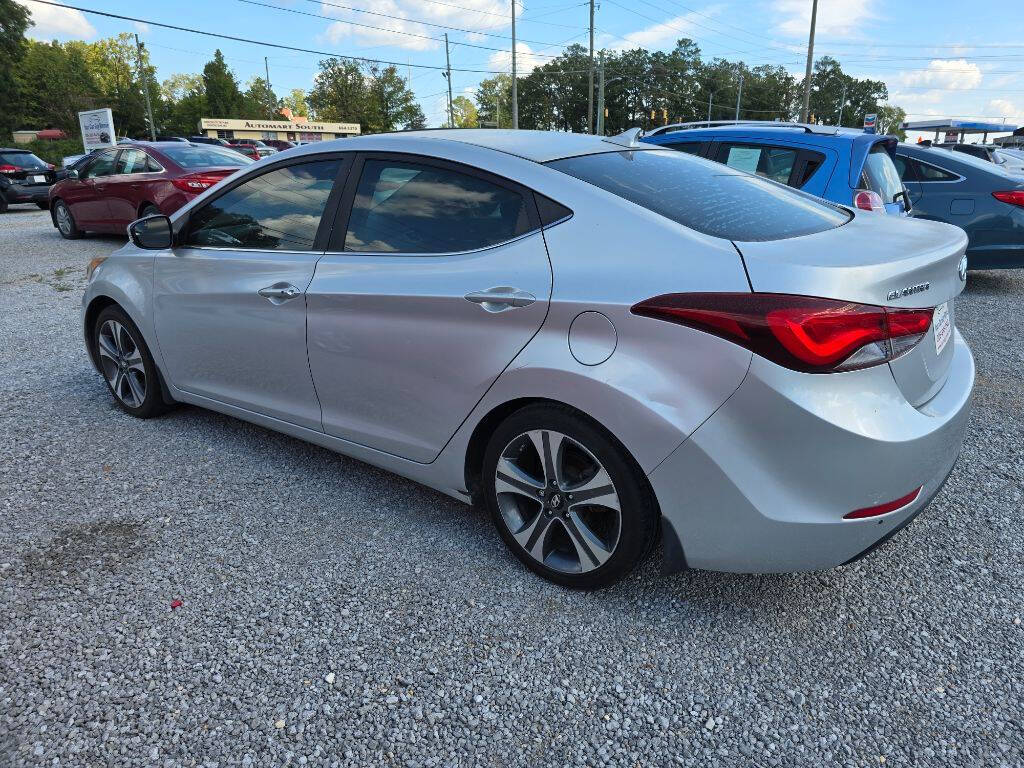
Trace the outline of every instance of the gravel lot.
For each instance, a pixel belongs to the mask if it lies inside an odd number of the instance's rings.
[[[121,246],[115,237],[62,242],[45,212],[22,207],[0,217],[0,397],[0,766],[265,765],[429,766],[875,765],[1021,766],[1024,762],[1024,492],[1023,271],[974,273],[956,311],[979,364],[974,417],[963,457],[942,494],[916,523],[879,551],[854,566],[816,574],[762,577],[689,572],[663,578],[654,560],[614,589],[592,594],[571,593],[534,578],[507,553],[484,515],[421,487],[322,449],[216,414],[186,406],[156,421],[138,422],[119,411],[83,352],[78,313],[88,260]]]

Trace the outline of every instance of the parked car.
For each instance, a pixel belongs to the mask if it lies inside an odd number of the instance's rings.
[[[246,419],[394,471],[462,500],[485,504],[506,544],[528,568],[563,585],[591,588],[618,580],[651,550],[660,524],[668,567],[771,572],[826,568],[855,559],[906,525],[937,493],[960,453],[974,378],[974,360],[954,324],[966,235],[954,226],[846,209],[758,177],[633,140],[564,133],[467,129],[375,135],[320,143],[257,163],[171,214],[135,221],[127,247],[92,263],[81,316],[89,351],[119,407],[136,417],[154,417],[173,402],[187,402]]]
[[[54,180],[53,166],[39,158],[30,151],[14,148],[0,148],[0,213],[5,212],[11,204],[24,203],[34,203],[42,209],[47,209],[47,192]]]
[[[123,234],[128,224],[141,216],[173,212],[193,198],[252,161],[233,151],[217,147],[177,142],[148,143],[139,142],[127,146],[96,151],[79,166],[67,170],[67,178],[56,183],[50,190],[49,201],[53,223],[63,237],[73,239],[88,231]]]
[[[964,153],[900,143],[897,149],[896,167],[913,203],[913,216],[954,224],[965,230],[969,239],[966,253],[970,270],[1024,267],[1024,177],[1004,171],[1000,166]]]
[[[1024,153],[1014,151],[1000,148],[994,152],[994,162],[1004,170],[1013,173],[1020,174],[1024,173]]]
[[[989,162],[994,162],[994,151],[999,148],[995,145],[974,144],[959,142],[941,142],[939,143],[932,143],[932,148],[939,148],[962,153],[970,155]]]
[[[284,140],[263,140],[263,143],[270,147],[279,151],[284,151],[292,148],[296,146],[296,144],[290,141]]]
[[[892,161],[898,140],[893,136],[870,134],[857,130],[810,124],[751,121],[714,124],[688,123],[660,127],[644,135],[642,141],[704,157],[793,187],[837,203],[866,210],[906,216],[908,205]]]
[[[193,136],[188,138],[191,143],[196,143],[207,144],[226,147],[230,147],[231,145],[227,140],[219,138],[204,136]]]
[[[278,151],[260,140],[250,139],[233,139],[228,146],[256,160],[275,153]]]

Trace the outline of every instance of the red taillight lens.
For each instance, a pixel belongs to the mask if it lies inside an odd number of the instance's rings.
[[[871,507],[859,509],[846,514],[842,518],[849,520],[873,517],[889,513],[904,507],[916,500],[923,486],[919,487],[905,496],[887,503]]]
[[[172,184],[177,188],[192,194],[198,194],[202,192],[221,181],[228,174],[202,173],[195,173],[172,179]]]
[[[1015,189],[1017,190],[1003,191],[997,191],[992,193],[993,197],[1003,202],[1020,207],[1024,207],[1024,189]]]
[[[933,309],[902,310],[822,298],[777,294],[694,293],[662,295],[637,304],[630,310],[635,314],[676,323],[710,333],[740,345],[778,364],[794,370],[815,373],[825,373],[859,369],[886,362],[906,352],[920,340],[930,327]]]
[[[2,164],[4,165],[0,165],[0,173],[15,173],[19,171],[19,168],[15,166],[7,164]]]
[[[884,204],[879,194],[870,190],[857,190],[854,197],[854,203],[857,208],[863,210],[877,212],[885,212]]]

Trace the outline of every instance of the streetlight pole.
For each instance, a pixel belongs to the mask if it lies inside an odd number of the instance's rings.
[[[512,77],[512,129],[518,129],[518,107],[517,84],[517,63],[516,40],[516,28],[515,24],[516,18],[516,0],[512,0],[512,57],[511,61]]]
[[[143,84],[148,117],[150,137],[151,141],[156,141],[156,136],[147,77],[143,64],[142,54],[143,46],[139,39],[138,34],[135,34],[136,49],[140,78]]]
[[[812,0],[812,9],[810,30],[806,64],[803,101],[801,115],[801,122],[808,123],[809,115],[809,103],[811,87],[811,77],[813,61],[813,53],[818,0]]]
[[[735,119],[738,123],[740,116],[740,107],[742,95],[743,85],[743,75],[741,74],[739,78],[739,86],[736,106]]]
[[[594,0],[590,0],[589,5],[589,38],[588,103],[587,132],[593,134],[594,132],[594,112],[593,108],[594,86],[594,19],[595,5]]]
[[[841,100],[839,108],[838,126],[842,127],[842,117],[845,104],[847,84],[844,81]]]
[[[448,36],[445,32],[446,56],[446,69],[445,76],[448,82],[448,101],[449,123],[449,128],[455,128],[452,93],[452,87]]]
[[[707,124],[710,128],[711,117],[712,101],[713,96],[713,92],[709,92],[708,105],[708,109]]]

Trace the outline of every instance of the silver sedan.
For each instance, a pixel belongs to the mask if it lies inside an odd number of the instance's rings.
[[[92,264],[82,310],[87,349],[121,409],[145,419],[181,402],[209,408],[339,451],[486,508],[511,551],[537,574],[566,586],[593,588],[619,580],[663,538],[665,565],[758,573],[828,568],[854,560],[908,523],[937,493],[960,452],[974,378],[973,358],[955,326],[954,300],[965,284],[965,234],[950,225],[846,210],[747,173],[631,139],[531,132],[458,130],[370,136],[298,147],[236,173],[169,217],[148,217],[132,224],[127,247]]]

